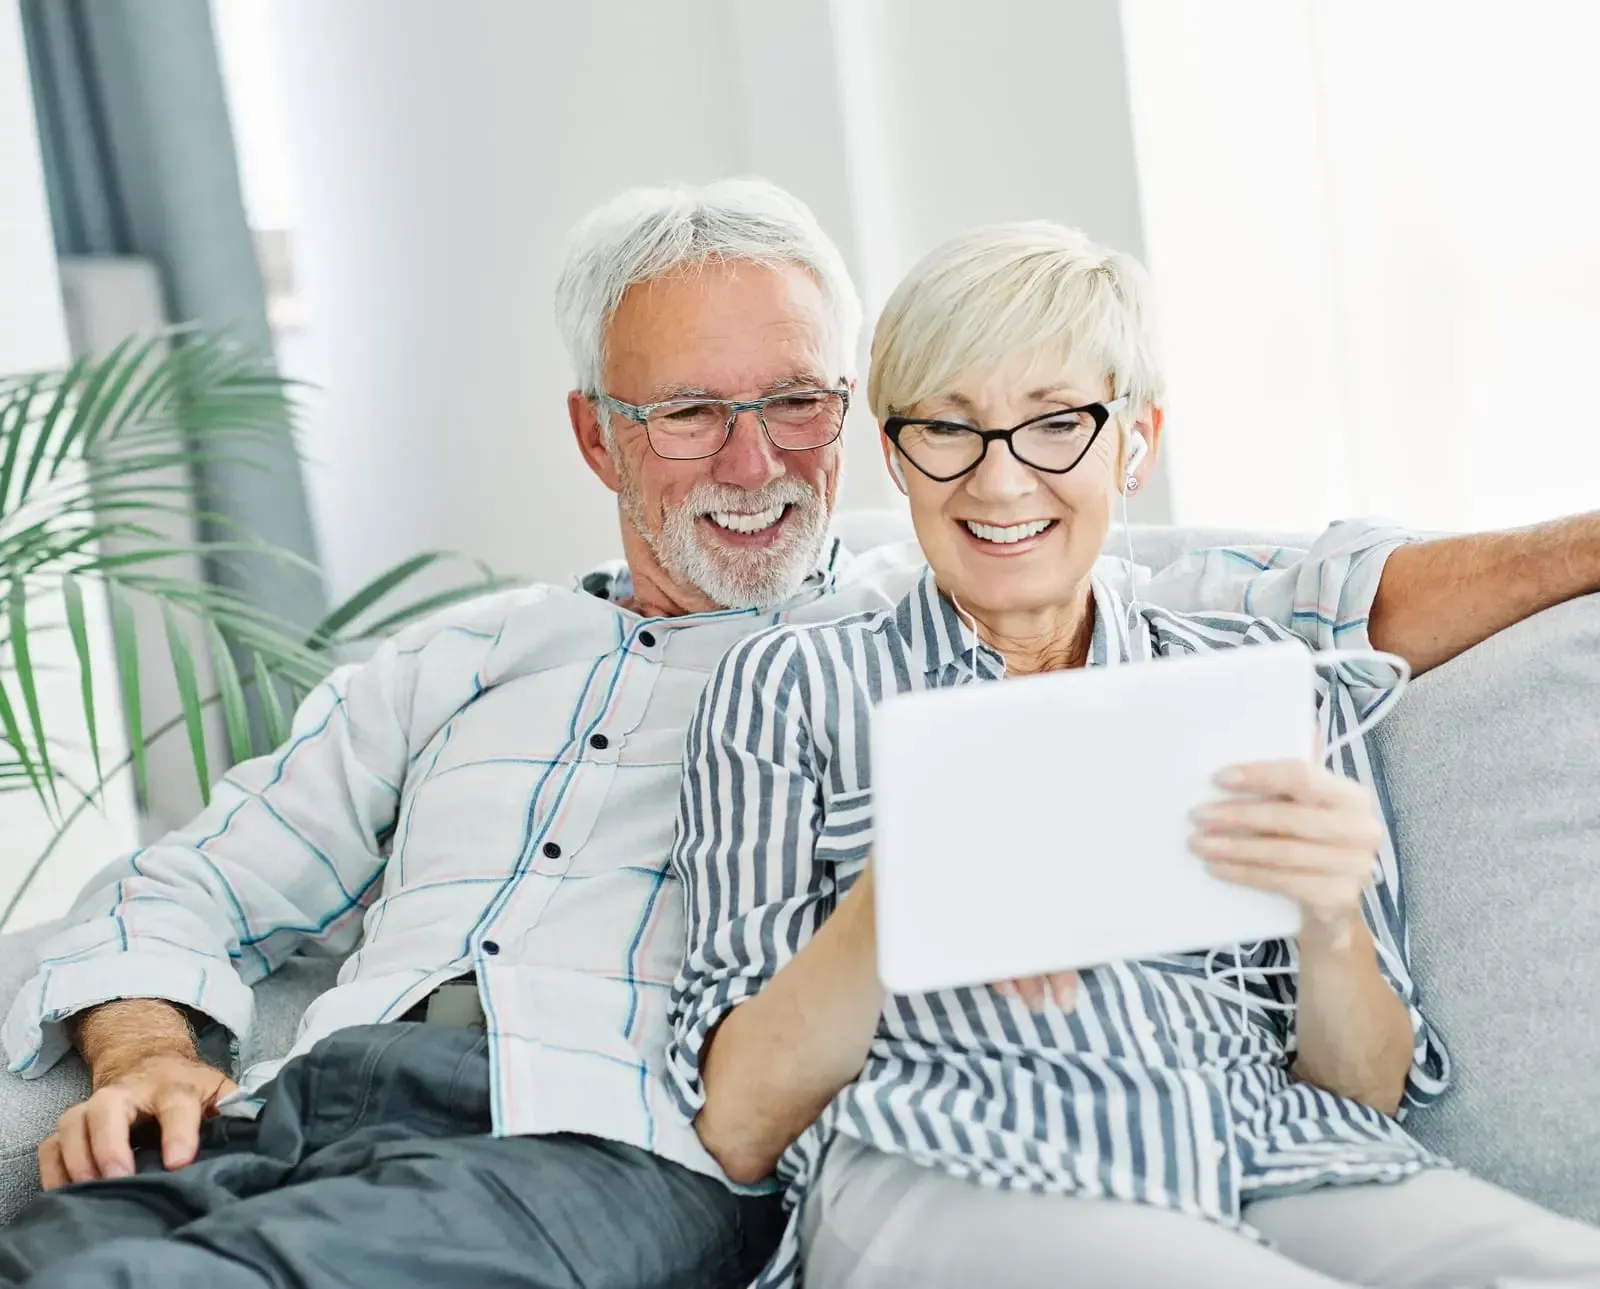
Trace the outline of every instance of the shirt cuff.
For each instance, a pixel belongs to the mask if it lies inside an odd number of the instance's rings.
[[[105,1002],[127,999],[160,1000],[191,1008],[222,1024],[238,1040],[248,1033],[253,1017],[253,994],[229,964],[143,952],[126,952],[82,959],[45,967],[25,985],[14,1002],[1,1033],[11,1072],[29,1080],[44,1075],[73,1048],[65,1021],[76,1014]]]

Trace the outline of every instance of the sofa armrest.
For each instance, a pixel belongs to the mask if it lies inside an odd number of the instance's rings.
[[[37,1148],[66,1109],[89,1095],[89,1073],[80,1058],[74,1052],[39,1079],[25,1080],[0,1068],[0,1225],[10,1220],[38,1192]],[[242,1065],[283,1055],[293,1043],[301,1016],[311,1000],[331,986],[338,963],[296,958],[254,989],[255,1021],[241,1051]],[[24,983],[36,972],[40,947],[62,924],[51,923],[0,937],[0,1015],[4,1015]]]

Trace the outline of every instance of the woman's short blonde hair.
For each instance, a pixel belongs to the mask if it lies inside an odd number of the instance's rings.
[[[1096,245],[1081,232],[1046,220],[982,226],[943,243],[922,259],[895,290],[879,318],[872,340],[868,396],[872,411],[879,421],[949,392],[972,373],[995,369],[1022,353],[1091,362],[1109,378],[1112,397],[1128,397],[1133,408],[1160,404],[1164,391],[1156,353],[1149,276],[1133,257]]]

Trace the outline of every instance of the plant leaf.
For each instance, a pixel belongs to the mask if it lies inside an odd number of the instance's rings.
[[[384,637],[398,629],[442,609],[516,584],[516,579],[493,578],[483,583],[457,587],[416,601],[366,627],[356,638],[364,640]]]
[[[254,667],[254,681],[260,700],[268,741],[275,747],[281,745],[289,735],[290,725],[278,692],[278,683],[259,652],[253,655]]]
[[[197,778],[203,802],[210,804],[210,779],[202,711],[195,665],[189,644],[170,604],[163,603],[161,607],[173,670]]]
[[[102,778],[103,774],[94,692],[93,667],[88,637],[82,590],[77,578],[69,574],[63,578],[62,591],[71,635],[79,667],[82,706],[97,782]]]
[[[337,637],[340,631],[397,588],[443,557],[438,551],[414,557],[395,566],[375,578],[327,615],[312,632],[308,643],[313,648],[318,648]]]
[[[48,806],[47,789],[28,750],[12,704],[2,678],[0,678],[0,728],[4,731],[5,741],[15,756],[15,763],[25,775],[42,805]]]
[[[232,654],[224,637],[213,620],[207,619],[206,627],[209,650],[218,681],[218,690],[233,761],[237,763],[249,759],[253,752],[249,716],[242,685]]]
[[[32,730],[42,778],[51,795],[51,802],[59,813],[59,804],[39,700],[31,657],[27,621],[27,589],[23,579],[17,578],[12,581],[9,599],[9,642],[12,663],[25,710]]]
[[[132,609],[126,598],[113,588],[110,600],[112,630],[136,788],[141,802],[148,802],[149,794],[146,742],[143,726],[137,636]]]

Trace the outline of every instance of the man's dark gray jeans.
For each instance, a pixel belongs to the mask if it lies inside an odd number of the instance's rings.
[[[737,1197],[719,1183],[629,1146],[588,1137],[491,1138],[487,1041],[482,1031],[429,1024],[399,1023],[343,1030],[289,1064],[269,1088],[259,1120],[215,1119],[206,1124],[200,1160],[187,1168],[165,1173],[154,1149],[140,1151],[137,1176],[71,1186],[42,1196],[0,1234],[0,1286],[27,1285],[42,1289],[220,1289],[471,1286],[475,1289],[706,1289],[747,1285],[764,1264],[782,1229],[777,1199]]]

